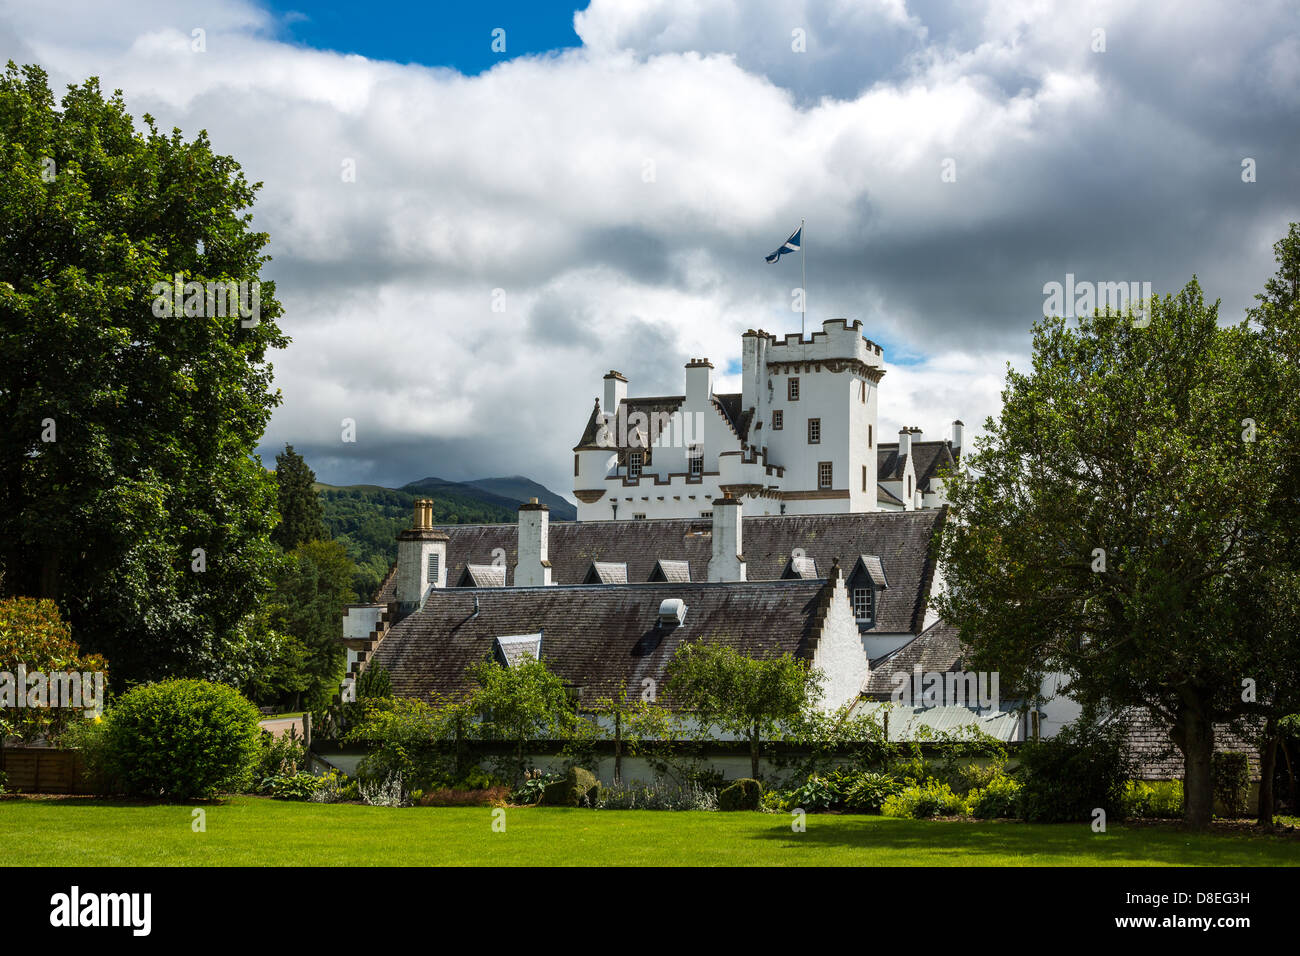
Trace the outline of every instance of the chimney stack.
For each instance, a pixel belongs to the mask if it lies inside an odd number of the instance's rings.
[[[688,407],[699,408],[707,406],[712,396],[712,377],[713,365],[707,358],[692,359],[686,366],[685,402]]]
[[[954,420],[952,424],[952,435],[951,446],[954,457],[958,455],[962,448],[964,436],[964,423],[960,420]]]
[[[741,501],[728,495],[713,501],[712,555],[707,568],[709,582],[746,581],[746,565],[743,556],[743,538],[742,525],[743,507]]]
[[[900,460],[910,454],[911,441],[912,433],[910,428],[906,427],[900,429],[898,443],[898,453]]]
[[[432,499],[416,499],[414,503],[412,527],[398,534],[398,565],[395,584],[399,619],[423,606],[430,588],[444,588],[446,584],[446,560],[448,536],[432,527]]]
[[[604,401],[602,405],[602,412],[607,415],[617,415],[621,402],[627,398],[628,381],[619,371],[611,370],[604,377]]]
[[[548,555],[549,507],[534,497],[519,507],[517,562],[515,567],[514,586],[519,587],[546,586],[551,584],[551,566]]]

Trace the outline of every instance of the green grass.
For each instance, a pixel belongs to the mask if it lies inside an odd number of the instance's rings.
[[[1087,825],[1030,825],[1014,823],[926,822],[863,816],[808,815],[806,833],[792,832],[789,816],[773,814],[511,808],[505,811],[506,832],[493,832],[490,808],[386,808],[285,802],[239,796],[217,804],[143,805],[93,799],[8,799],[0,802],[1,862],[8,865],[662,865],[1114,865],[1295,865],[1300,862],[1300,839],[1244,833],[1187,834],[1174,827],[1112,827],[1107,834],[1093,834]],[[205,809],[206,833],[191,832],[192,810]]]

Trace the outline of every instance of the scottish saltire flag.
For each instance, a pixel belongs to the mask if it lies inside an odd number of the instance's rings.
[[[802,239],[801,233],[803,227],[801,226],[775,251],[764,259],[770,263],[776,263],[782,255],[795,252],[800,250]]]

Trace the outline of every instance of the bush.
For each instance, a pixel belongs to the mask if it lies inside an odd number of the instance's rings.
[[[1131,766],[1122,723],[1102,726],[1080,720],[1063,728],[1057,736],[1026,744],[1021,751],[1020,775],[1023,786],[1023,816],[1031,822],[1072,822],[1091,820],[1094,808],[1103,808],[1110,819],[1123,819],[1125,790]]]
[[[600,789],[597,805],[599,809],[619,810],[624,809],[683,811],[718,811],[718,794],[716,790],[693,782],[683,784],[669,783],[659,780],[652,786],[636,785],[626,786],[618,784]]]
[[[1124,800],[1124,809],[1126,816],[1138,818],[1163,819],[1177,819],[1183,816],[1183,786],[1181,780],[1149,782],[1137,780],[1126,781]]]
[[[804,784],[790,792],[791,809],[800,808],[806,811],[812,811],[829,809],[838,801],[838,795],[835,789],[824,779],[817,775],[812,775]]]
[[[900,782],[888,774],[873,772],[864,772],[855,776],[846,788],[843,800],[844,808],[850,812],[861,813],[879,814],[887,798],[900,792],[903,786]]]
[[[350,779],[346,775],[336,769],[332,769],[318,779],[316,788],[309,798],[311,802],[331,804],[361,800],[358,782]]]
[[[722,811],[757,811],[760,806],[762,795],[762,787],[759,781],[749,778],[741,778],[721,791],[718,796],[718,809]]]
[[[233,688],[200,680],[175,679],[136,687],[119,697],[107,717],[103,740],[107,768],[129,793],[180,799],[209,797],[220,792],[238,792],[248,787],[261,754],[257,709]]]
[[[892,817],[920,819],[944,815],[956,816],[965,814],[968,810],[962,797],[954,793],[948,784],[932,779],[918,785],[913,784],[886,798],[882,807],[883,814]]]
[[[988,781],[984,787],[971,790],[967,796],[967,801],[971,815],[981,819],[1007,818],[1018,817],[1020,813],[1021,783],[1006,774],[999,774]]]
[[[1216,751],[1212,758],[1212,767],[1214,799],[1221,804],[1227,816],[1231,818],[1239,817],[1244,814],[1251,784],[1248,755],[1240,752]]]
[[[585,806],[594,808],[598,805],[601,787],[598,779],[590,771],[576,767],[570,769],[563,779],[545,786],[541,803],[548,806]]]
[[[278,737],[265,730],[261,730],[260,741],[261,749],[255,777],[260,780],[272,777],[291,776],[306,768],[306,751],[303,739],[291,728],[289,732]]]
[[[511,801],[517,804],[530,805],[540,803],[546,786],[561,780],[562,776],[558,774],[546,773],[540,770],[533,769],[526,772],[520,784],[511,790]]]
[[[383,779],[371,780],[363,780],[359,782],[359,790],[362,801],[367,805],[389,807],[405,807],[411,805],[411,799],[403,784],[401,773],[392,773]]]
[[[271,776],[262,781],[262,790],[275,798],[293,800],[311,800],[320,786],[319,778],[308,772],[303,771],[290,774]]]

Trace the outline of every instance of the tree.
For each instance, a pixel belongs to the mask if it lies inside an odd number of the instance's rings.
[[[48,683],[51,674],[101,675],[103,683],[96,686],[95,694],[103,694],[107,680],[107,663],[100,655],[84,655],[71,636],[69,625],[61,618],[53,601],[28,598],[0,599],[0,672],[8,676],[0,679],[0,694],[4,693],[6,680],[14,680],[12,694],[27,693],[29,689],[17,686],[17,677],[22,667],[28,675],[42,673]],[[17,736],[25,742],[41,737],[53,742],[75,722],[84,718],[91,704],[102,707],[105,701],[100,696],[92,702],[86,699],[87,688],[83,678],[79,688],[85,708],[79,710],[62,706],[29,706],[15,707],[16,701],[0,701],[0,746],[6,736]],[[41,695],[49,705],[55,703],[49,698],[50,688],[47,682]]]
[[[219,675],[240,662],[273,565],[274,482],[252,456],[278,398],[265,353],[288,343],[275,324],[281,310],[271,282],[257,284],[268,236],[250,229],[255,191],[232,158],[214,153],[205,132],[186,142],[178,129],[163,135],[147,114],[139,132],[118,91],[106,100],[95,78],[70,88],[57,108],[43,70],[9,64],[0,79],[0,351],[0,556],[4,592],[56,599],[85,650],[107,654],[119,679],[130,681],[170,674]],[[182,308],[177,315],[174,281],[182,280]]]
[[[694,642],[680,646],[668,666],[668,687],[675,701],[695,714],[702,732],[715,725],[749,742],[753,778],[758,780],[761,739],[774,735],[783,721],[792,721],[820,698],[821,673],[790,655],[761,659],[747,657],[725,643]]]
[[[515,755],[513,784],[518,785],[526,768],[523,749],[526,741],[548,734],[562,734],[573,721],[573,709],[562,681],[548,669],[544,663],[530,656],[526,656],[510,666],[502,666],[490,657],[471,668],[468,674],[477,686],[470,697],[470,707],[482,715],[481,730],[484,734],[515,742]]]
[[[1272,825],[1274,808],[1273,784],[1278,752],[1290,716],[1300,714],[1300,643],[1295,636],[1300,625],[1300,537],[1300,225],[1291,222],[1287,235],[1273,246],[1278,269],[1248,315],[1266,341],[1268,365],[1261,371],[1261,388],[1271,401],[1257,415],[1277,437],[1276,483],[1269,503],[1266,523],[1250,540],[1261,563],[1258,579],[1242,582],[1236,598],[1247,614],[1256,668],[1250,673],[1258,713],[1247,732],[1258,742],[1261,774],[1257,812],[1260,825]]]
[[[671,727],[668,711],[651,699],[629,695],[626,681],[622,681],[615,695],[596,699],[593,709],[593,716],[598,722],[602,717],[610,720],[614,750],[614,784],[620,784],[622,779],[622,760],[625,753],[629,756],[635,756],[644,741],[663,741],[669,739]]]
[[[343,675],[345,651],[339,640],[339,617],[341,608],[351,598],[353,566],[345,551],[337,542],[316,540],[300,544],[288,555],[279,572],[270,618],[273,630],[290,636],[302,646],[306,685],[303,689],[309,707],[315,708],[324,704],[337,688]]]
[[[273,539],[286,551],[291,551],[301,543],[325,538],[326,534],[322,519],[323,509],[314,488],[315,475],[303,458],[294,451],[292,445],[286,444],[285,451],[277,456],[275,476],[278,488],[278,507],[280,522],[272,534]]]
[[[1264,342],[1244,324],[1222,328],[1194,279],[1179,295],[1149,302],[1148,325],[1106,310],[1071,327],[1063,318],[1045,318],[1035,326],[1031,372],[1009,370],[1000,418],[990,419],[967,470],[950,479],[951,516],[941,547],[948,587],[938,607],[972,648],[975,667],[1001,670],[1005,684],[1038,687],[1049,670],[1065,673],[1072,698],[1113,712],[1143,706],[1168,727],[1185,760],[1186,823],[1201,827],[1211,820],[1214,725],[1248,714],[1240,683],[1259,663],[1243,634],[1248,614],[1233,597],[1259,579],[1262,558],[1251,547],[1277,483],[1278,434],[1255,424],[1269,421],[1270,398],[1261,386],[1267,363]]]

